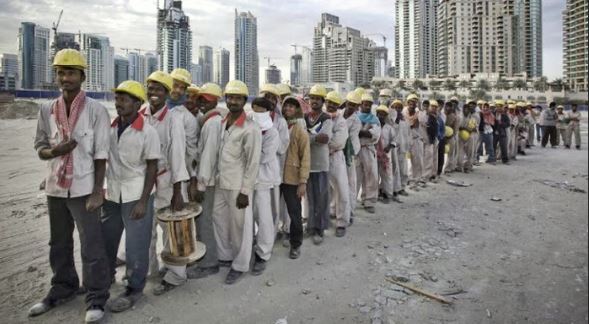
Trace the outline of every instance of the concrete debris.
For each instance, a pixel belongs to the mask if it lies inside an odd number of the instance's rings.
[[[275,324],[288,324],[287,319],[287,317],[283,317],[285,318],[281,318],[276,321]]]
[[[497,197],[493,197],[492,196],[491,201],[498,202],[502,201],[502,198]]]
[[[449,180],[445,181],[450,185],[458,187],[468,187],[472,186],[472,184],[468,184],[462,181],[449,179]]]
[[[538,182],[551,187],[555,188],[572,192],[583,193],[588,193],[583,189],[579,188],[572,184],[571,184],[567,181],[560,182],[556,181],[548,180],[542,180],[536,179],[535,182]]]
[[[307,289],[303,289],[301,292],[303,293],[301,294],[307,295],[311,293],[311,290]]]
[[[267,280],[266,282],[266,286],[271,287],[275,285],[275,282],[274,281],[270,279],[271,280]]]

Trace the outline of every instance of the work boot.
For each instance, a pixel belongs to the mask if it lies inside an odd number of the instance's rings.
[[[323,236],[318,233],[315,233],[313,236],[313,243],[316,245],[320,245],[323,241]]]
[[[290,234],[288,233],[284,233],[284,234],[282,242],[283,247],[287,247],[286,248],[290,247]]]
[[[576,146],[576,149],[579,150],[582,148],[580,146]]]
[[[111,312],[115,313],[122,312],[129,309],[135,305],[135,303],[144,297],[144,294],[140,291],[136,291],[134,292],[131,288],[127,287],[126,290],[110,302],[110,308]]]
[[[409,194],[403,189],[399,191],[398,194],[404,196],[408,196]]]
[[[225,280],[225,284],[230,285],[236,283],[243,274],[243,272],[237,271],[233,269],[230,269],[229,273],[227,275]]]
[[[33,317],[38,316],[47,312],[55,307],[66,303],[72,300],[76,297],[76,293],[72,293],[72,294],[66,297],[58,299],[50,303],[46,302],[45,300],[38,303],[37,303],[30,308],[28,312],[28,316]]]
[[[367,212],[371,214],[374,214],[375,212],[375,207],[373,206],[366,206],[364,207]]]
[[[251,274],[255,276],[261,275],[264,271],[266,268],[266,260],[264,260],[261,258],[256,254],[255,255],[255,262],[252,269]]]
[[[402,202],[399,198],[397,193],[394,193],[391,199],[395,202],[399,203],[403,203]]]
[[[86,323],[96,323],[100,321],[103,317],[104,315],[104,311],[102,307],[95,305],[93,305],[86,311],[85,320]]]
[[[153,288],[153,294],[156,296],[162,295],[176,288],[178,286],[169,283],[164,280],[162,280],[160,284],[159,284]]]
[[[390,203],[390,199],[387,194],[385,194],[383,193],[381,198],[381,202],[384,204],[388,204]]]
[[[346,228],[344,227],[337,227],[335,232],[335,236],[337,237],[341,237],[345,236],[346,232]]]
[[[219,272],[219,267],[220,266],[216,265],[215,266],[205,267],[196,267],[188,268],[187,271],[187,278],[190,279],[199,279],[207,277],[207,276],[215,274]]]
[[[291,247],[289,254],[289,258],[292,259],[298,259],[300,255],[300,247],[294,248]]]

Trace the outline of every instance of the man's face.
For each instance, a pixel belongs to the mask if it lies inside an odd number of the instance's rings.
[[[188,85],[183,82],[174,79],[172,89],[170,93],[170,96],[172,100],[177,100],[181,98],[186,92]]]
[[[352,115],[352,114],[357,112],[359,105],[355,103],[348,101],[347,100],[345,106],[346,106],[345,110],[345,114],[348,115]]]
[[[428,112],[429,111],[430,105],[429,103],[422,103],[422,107],[423,111],[424,111]]]
[[[168,93],[165,87],[161,84],[157,82],[150,81],[147,85],[147,92],[148,100],[150,105],[156,107],[162,107],[165,103],[166,98]]]
[[[502,105],[497,105],[496,109],[497,113],[501,113],[500,114],[504,113],[504,106]]]
[[[488,113],[490,109],[491,108],[487,105],[483,105],[482,110],[483,112]]]
[[[276,107],[278,103],[278,97],[275,95],[268,92],[264,92],[262,96],[271,102],[272,102],[273,108],[277,108]]]
[[[577,105],[573,105],[571,109],[572,109],[573,112],[576,112],[577,110]]]
[[[217,107],[218,103],[218,101],[216,100],[210,101],[204,98],[204,96],[199,96],[198,101],[199,108],[203,113],[203,114],[208,112],[213,109]]]
[[[437,116],[438,111],[438,107],[433,105],[430,105],[427,111],[428,111],[429,114],[433,116]]]
[[[338,111],[339,105],[329,100],[327,100],[326,103],[326,108],[329,113],[334,113]]]
[[[362,101],[361,107],[361,111],[364,113],[370,113],[372,108],[372,105],[373,103],[369,101]]]
[[[377,116],[380,122],[383,123],[385,122],[387,117],[388,117],[388,113],[381,111],[377,111]]]
[[[66,91],[75,91],[81,88],[81,84],[85,81],[85,77],[81,70],[76,69],[67,67],[58,66],[56,69],[56,81],[61,90]]]
[[[252,110],[257,113],[264,113],[268,111],[263,107],[256,105],[252,105]]]
[[[322,97],[313,95],[310,95],[309,97],[312,110],[316,112],[321,111],[322,107],[324,102]]]
[[[115,106],[118,116],[119,116],[129,122],[129,118],[136,114],[140,107],[141,103],[126,93],[118,92],[120,93],[115,93]]]
[[[414,110],[415,109],[417,105],[417,101],[415,100],[411,100],[409,101],[408,102],[408,106],[409,108]]]
[[[287,119],[294,119],[296,114],[297,109],[295,105],[289,102],[290,103],[286,103],[283,108],[284,117]]]
[[[186,108],[194,115],[196,116],[198,114],[199,110],[198,98],[198,94],[194,93],[188,93],[187,100],[185,103]]]
[[[397,111],[398,114],[402,113],[403,107],[403,105],[401,104],[396,104],[392,107]]]
[[[246,98],[244,96],[240,95],[236,95],[228,94],[230,95],[226,95],[226,105],[230,112],[234,113],[238,112],[243,111],[243,106],[244,108],[246,102]]]

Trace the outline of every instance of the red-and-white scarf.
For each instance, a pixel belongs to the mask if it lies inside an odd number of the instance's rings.
[[[63,95],[58,98],[53,107],[53,113],[55,116],[56,123],[62,139],[66,141],[70,139],[79,117],[84,109],[86,96],[84,91],[80,91],[71,104],[69,118],[66,112],[66,106]],[[71,187],[73,176],[73,159],[72,152],[61,156],[61,163],[57,171],[57,185],[64,189],[68,189]]]

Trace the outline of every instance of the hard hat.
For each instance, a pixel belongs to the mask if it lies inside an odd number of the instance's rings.
[[[69,67],[84,71],[88,67],[85,59],[83,55],[79,51],[74,49],[67,48],[59,51],[56,54],[53,61],[53,67],[63,66],[64,67]]]
[[[173,79],[184,83],[190,86],[191,84],[191,77],[190,72],[185,69],[181,68],[175,68],[170,74],[171,78]]]
[[[496,101],[494,102],[495,101],[491,101],[487,104],[489,104],[489,107],[496,107]]]
[[[558,104],[557,109],[564,109],[564,106],[560,105],[559,106]]]
[[[192,84],[187,88],[187,92],[189,93],[198,94],[200,90],[200,88],[194,84]]]
[[[450,152],[450,145],[448,144],[446,144],[444,150],[446,155],[447,154]]]
[[[532,102],[528,101],[524,104],[527,106],[533,106]]]
[[[449,138],[453,136],[454,135],[454,131],[451,127],[447,126],[445,126],[445,137]]]
[[[124,81],[117,86],[118,87],[111,90],[118,94],[119,92],[128,94],[138,99],[143,102],[147,101],[147,99],[144,87],[141,83],[132,80]]]
[[[468,141],[470,137],[470,133],[466,130],[461,130],[459,133],[459,135],[460,139],[464,141]]]
[[[400,105],[402,106],[403,104],[401,100],[397,99],[396,99],[392,102],[391,106]]]
[[[358,87],[353,91],[356,92],[361,96],[364,94],[365,94],[366,91],[367,90],[361,87]]]
[[[475,99],[469,99],[468,101],[467,99],[467,104],[472,104],[470,103],[476,104],[476,103]]]
[[[357,91],[352,91],[347,94],[346,99],[348,101],[355,104],[361,104],[361,95],[356,92]]]
[[[218,85],[214,83],[207,83],[202,86],[202,87],[199,92],[199,96],[203,96],[209,101],[213,101],[221,97],[222,97],[222,90],[219,85]],[[209,98],[211,97],[216,97],[214,98]]]
[[[516,105],[514,104],[509,104],[508,107],[508,109],[516,109]]]
[[[483,100],[478,100],[477,103],[477,105],[484,105],[486,102]]]
[[[249,94],[249,91],[246,84],[243,82],[239,80],[230,80],[225,87],[224,95],[239,95],[246,96],[246,98]]]
[[[454,101],[458,102],[459,101],[458,97],[454,96],[452,97],[451,97],[450,101]]]
[[[381,97],[392,97],[392,90],[387,88],[383,89],[381,89],[379,95]]]
[[[385,105],[381,105],[376,108],[376,112],[383,112],[387,114],[389,113],[389,109]]]
[[[476,128],[476,123],[475,119],[471,118],[468,122],[467,127],[468,129],[473,130]]]
[[[267,84],[263,84],[260,90],[260,94],[269,93],[276,96],[280,96],[280,94],[276,86],[273,84],[265,83]]]
[[[168,74],[162,71],[155,71],[149,75],[146,82],[156,82],[161,84],[169,91],[171,91],[173,83],[173,81],[172,77]]]
[[[507,101],[508,106],[509,105],[517,103],[515,101],[510,99],[510,100]]]
[[[437,107],[439,107],[439,104],[437,100],[433,100],[431,101],[430,102],[430,106]]]
[[[325,97],[327,93],[326,89],[322,85],[316,84],[310,89],[309,96],[313,95],[314,96],[318,96],[324,98],[326,98]]]
[[[326,95],[325,99],[334,103],[338,105],[338,106],[342,104],[343,100],[342,99],[337,91],[331,91]]]
[[[418,96],[415,94],[409,94],[407,97],[406,101],[417,100],[418,100]]]
[[[499,100],[495,100],[495,104],[498,106],[501,105],[499,106],[503,106],[505,105],[505,101],[500,99]]]
[[[291,90],[290,86],[284,83],[280,83],[276,85],[276,87],[280,96],[286,95],[290,95],[291,94]]]
[[[525,107],[525,103],[523,102],[518,102],[516,105],[516,107],[521,108]]]
[[[361,101],[374,102],[373,96],[372,95],[368,93],[364,93],[361,97]]]

